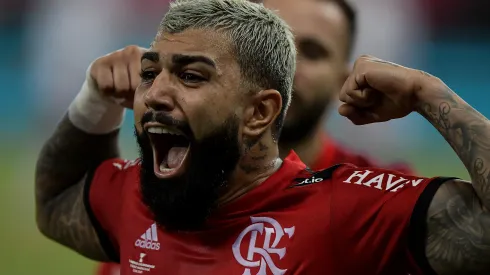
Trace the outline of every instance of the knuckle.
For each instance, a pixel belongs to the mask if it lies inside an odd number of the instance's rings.
[[[139,55],[140,51],[139,47],[135,45],[132,45],[125,47],[122,52],[127,57],[132,57],[138,55]]]
[[[360,56],[360,59],[367,60],[377,59],[373,56],[368,54],[364,54]]]
[[[94,63],[90,68],[89,73],[90,77],[94,79],[97,79],[97,72],[98,66],[97,68],[97,63]]]
[[[374,56],[363,54],[365,55],[361,55],[356,61],[354,65],[356,68],[360,68],[364,66],[364,64],[366,64],[376,58],[372,57]]]
[[[90,73],[92,74],[96,74],[99,69],[105,65],[105,57],[101,57],[97,59],[96,59],[92,65],[90,69]]]
[[[358,58],[356,60],[354,64],[354,68],[357,69],[360,65],[366,61],[366,57],[365,59],[364,55],[363,55]]]
[[[111,65],[113,58],[114,60],[114,54],[116,53],[112,53],[105,56],[99,58],[94,62],[92,66],[92,70],[95,72],[101,69],[102,68],[108,67]]]
[[[132,52],[138,52],[139,48],[138,46],[134,45],[130,45],[125,47],[125,51]]]
[[[110,59],[108,61],[112,64],[118,63],[123,59],[125,58],[125,55],[123,51],[119,50],[110,55]]]
[[[104,56],[99,59],[99,68],[111,67],[121,59],[122,55],[120,51],[121,50],[118,50]]]

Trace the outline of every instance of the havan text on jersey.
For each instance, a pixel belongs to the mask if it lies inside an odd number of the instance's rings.
[[[416,178],[409,176],[404,177],[404,174],[397,175],[389,173],[382,173],[382,171],[356,170],[349,176],[343,182],[343,183],[360,185],[364,186],[392,192],[396,192],[405,187],[405,186],[409,186],[416,187],[425,179],[421,178]]]

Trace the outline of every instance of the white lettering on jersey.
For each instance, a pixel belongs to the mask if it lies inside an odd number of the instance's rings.
[[[354,171],[347,179],[342,182],[347,183],[352,183],[357,185],[361,185],[387,191],[394,192],[398,191],[406,185],[410,185],[414,187],[418,186],[424,179],[423,178],[413,179],[407,179],[401,176],[396,175],[387,173],[383,173],[379,174],[368,180],[365,179],[374,172],[373,171],[366,170],[362,171]]]
[[[300,185],[304,185],[309,184],[322,182],[325,179],[321,178],[316,178],[313,176],[314,177],[308,178],[306,179],[299,184]]]
[[[283,237],[286,235],[290,238],[294,235],[295,227],[284,228],[274,219],[267,217],[251,217],[252,224],[243,230],[238,237],[232,247],[232,250],[235,258],[239,264],[245,267],[244,275],[252,275],[252,268],[259,268],[257,275],[264,275],[268,274],[267,270],[270,269],[273,275],[283,275],[287,270],[278,268],[271,257],[271,254],[277,254],[281,260],[286,255],[286,248],[277,248],[277,246]],[[250,241],[247,245],[248,249],[246,254],[242,255],[241,249],[242,241],[247,234],[250,234]],[[264,243],[260,246],[256,243],[258,234],[265,235]],[[261,259],[253,261],[254,257],[257,253]],[[266,224],[273,226],[271,227],[266,227]],[[274,235],[273,239],[270,238]]]
[[[155,267],[155,265],[152,265],[145,262],[146,253],[140,253],[139,258],[139,260],[137,261],[129,259],[129,264],[131,269],[134,274],[143,274],[147,272],[151,272]]]
[[[119,170],[125,170],[129,168],[140,164],[141,160],[139,159],[135,160],[124,160],[123,163],[117,162],[113,162],[113,166],[115,167]]]
[[[125,160],[125,164],[123,168],[123,170],[125,170],[129,168],[140,164],[141,160],[139,159],[135,159],[137,160]]]
[[[138,247],[145,249],[154,250],[160,250],[160,243],[158,242],[157,227],[156,223],[153,223],[146,231],[146,232],[141,235],[135,242],[135,246]]]
[[[348,179],[343,182],[346,183],[352,183],[350,182],[354,179],[356,179],[358,180],[354,183],[360,185],[363,180],[370,174],[372,173],[372,171],[366,170],[364,171],[355,171]]]

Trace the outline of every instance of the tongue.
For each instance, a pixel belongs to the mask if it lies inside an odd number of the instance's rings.
[[[168,153],[167,160],[167,164],[168,168],[173,169],[179,167],[183,160],[187,151],[188,147],[171,147]]]

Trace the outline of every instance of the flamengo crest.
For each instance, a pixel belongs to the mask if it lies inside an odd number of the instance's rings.
[[[239,264],[245,267],[243,275],[252,275],[252,268],[260,268],[256,275],[266,275],[268,268],[275,275],[283,275],[288,269],[280,269],[272,259],[271,254],[277,254],[281,260],[286,255],[286,248],[277,248],[277,246],[283,237],[286,236],[290,238],[294,235],[295,227],[284,228],[274,219],[267,217],[251,217],[252,224],[243,230],[238,237],[232,247],[232,250],[235,258]],[[243,240],[250,233],[250,240],[248,243],[244,243],[248,248],[246,254],[242,256],[241,247]],[[265,235],[263,244],[256,243],[258,234]]]

